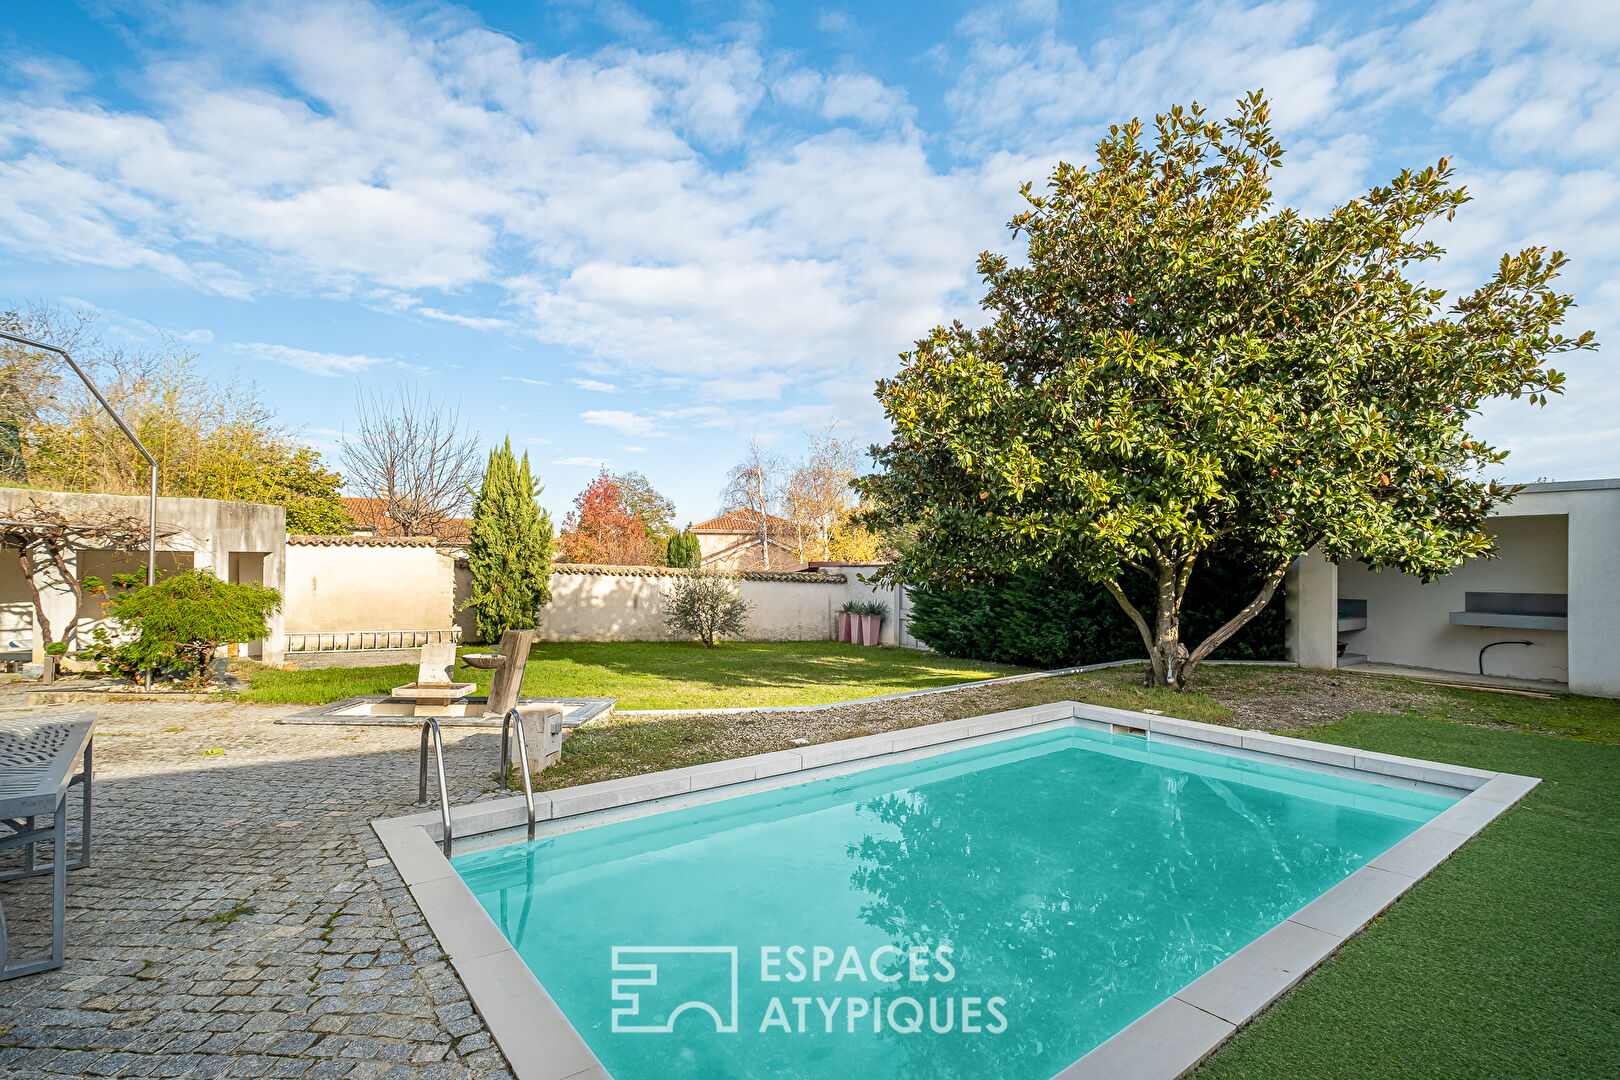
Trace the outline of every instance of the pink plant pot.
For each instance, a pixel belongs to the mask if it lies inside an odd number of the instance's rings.
[[[861,625],[861,644],[868,646],[876,646],[880,644],[880,638],[882,617],[878,615],[861,615],[860,619]]]
[[[852,617],[850,612],[837,612],[836,616],[837,622],[836,638],[839,642],[848,643],[852,641]]]

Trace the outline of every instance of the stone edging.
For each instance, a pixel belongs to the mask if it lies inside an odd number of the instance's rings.
[[[342,715],[340,711],[360,703],[377,703],[393,701],[408,705],[406,699],[395,699],[385,695],[357,695],[279,718],[274,723],[289,725],[420,727],[426,718],[413,715]],[[611,714],[617,699],[553,698],[520,697],[516,702],[520,710],[555,706],[560,714],[560,722],[565,729],[577,728],[601,716]],[[501,728],[503,720],[501,716],[435,716],[442,728],[462,727]],[[466,704],[488,703],[487,695],[464,698]]]
[[[1174,1080],[1192,1069],[1472,837],[1530,792],[1540,780],[1069,701],[535,794],[535,811],[547,834],[770,789],[1071,726],[1084,726],[1341,776],[1356,776],[1396,787],[1466,792],[1457,802],[1059,1073],[1055,1080],[1113,1080],[1124,1075],[1149,1080]],[[610,1076],[441,852],[439,815],[432,812],[374,821],[372,826],[519,1080],[611,1080]],[[520,837],[527,813],[521,796],[452,808],[452,825],[459,839],[503,842]]]

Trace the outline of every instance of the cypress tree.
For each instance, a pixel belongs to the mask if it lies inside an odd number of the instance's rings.
[[[496,642],[505,630],[534,627],[538,610],[550,600],[549,577],[553,548],[553,528],[548,514],[536,502],[541,489],[533,478],[527,452],[519,464],[507,439],[503,447],[492,451],[480,489],[475,500],[467,554],[473,590],[464,607],[475,610],[479,635],[484,641]]]
[[[699,566],[701,551],[698,539],[689,529],[670,537],[666,547],[666,566],[695,569]]]

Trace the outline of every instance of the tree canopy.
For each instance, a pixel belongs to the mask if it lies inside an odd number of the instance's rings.
[[[1266,604],[1292,561],[1311,548],[1433,578],[1492,548],[1483,524],[1493,504],[1513,492],[1483,475],[1506,456],[1467,430],[1482,401],[1502,395],[1543,404],[1563,383],[1548,358],[1595,345],[1590,331],[1568,338],[1557,332],[1574,298],[1551,287],[1566,257],[1537,247],[1502,257],[1492,280],[1453,301],[1415,275],[1445,252],[1420,231],[1468,202],[1447,161],[1399,176],[1319,218],[1272,204],[1271,178],[1284,156],[1257,92],[1220,123],[1198,106],[1172,108],[1148,134],[1139,121],[1113,127],[1099,145],[1094,169],[1058,163],[1043,193],[1023,187],[1028,206],[1010,224],[1028,246],[1022,262],[986,252],[978,261],[991,321],[978,329],[939,326],[902,357],[902,371],[877,385],[894,437],[874,451],[879,470],[859,482],[877,523],[914,534],[890,577],[937,585],[998,579],[1028,566],[1060,565],[1109,590],[1136,626],[1151,657],[1153,682],[1180,686],[1200,662]],[[1258,595],[1234,599],[1232,618],[1190,649],[1180,641],[1180,602],[1201,561],[1215,548],[1243,553],[1265,572]],[[1120,583],[1131,574],[1146,577],[1154,603],[1138,609]]]
[[[386,519],[404,536],[432,536],[444,531],[446,521],[459,516],[479,475],[477,464],[481,444],[459,407],[403,381],[388,392],[356,393],[356,430],[342,443],[350,490],[358,496],[375,500]]]
[[[646,529],[633,510],[627,506],[617,482],[604,468],[574,500],[574,507],[567,516],[557,543],[571,562],[613,565],[655,565],[662,562],[662,553],[652,550]]]
[[[673,502],[656,490],[646,476],[637,470],[610,475],[617,486],[623,503],[639,520],[648,538],[649,550],[655,553],[663,551],[676,531],[673,526],[675,507]]]
[[[290,532],[317,534],[347,533],[353,523],[338,494],[344,480],[276,419],[252,383],[212,379],[198,371],[195,357],[169,341],[153,352],[135,352],[109,347],[96,337],[91,315],[36,306],[25,312],[0,312],[0,327],[68,349],[158,460],[161,495],[270,503],[286,507]],[[149,480],[146,464],[100,406],[55,354],[0,341],[0,479],[66,492],[145,493]]]

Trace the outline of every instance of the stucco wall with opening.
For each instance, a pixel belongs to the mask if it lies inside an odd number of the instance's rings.
[[[1340,634],[1350,652],[1363,653],[1370,661],[1461,672],[1478,671],[1479,649],[1492,641],[1529,640],[1532,646],[1499,646],[1486,652],[1485,667],[1487,674],[1561,682],[1568,681],[1568,632],[1517,628],[1460,626],[1450,623],[1450,612],[1464,611],[1466,592],[1568,593],[1568,522],[1563,514],[1492,518],[1488,530],[1496,539],[1498,555],[1490,559],[1472,559],[1447,576],[1427,584],[1412,576],[1392,571],[1376,573],[1361,563],[1343,563],[1338,568],[1338,600],[1366,599],[1368,628]]]

